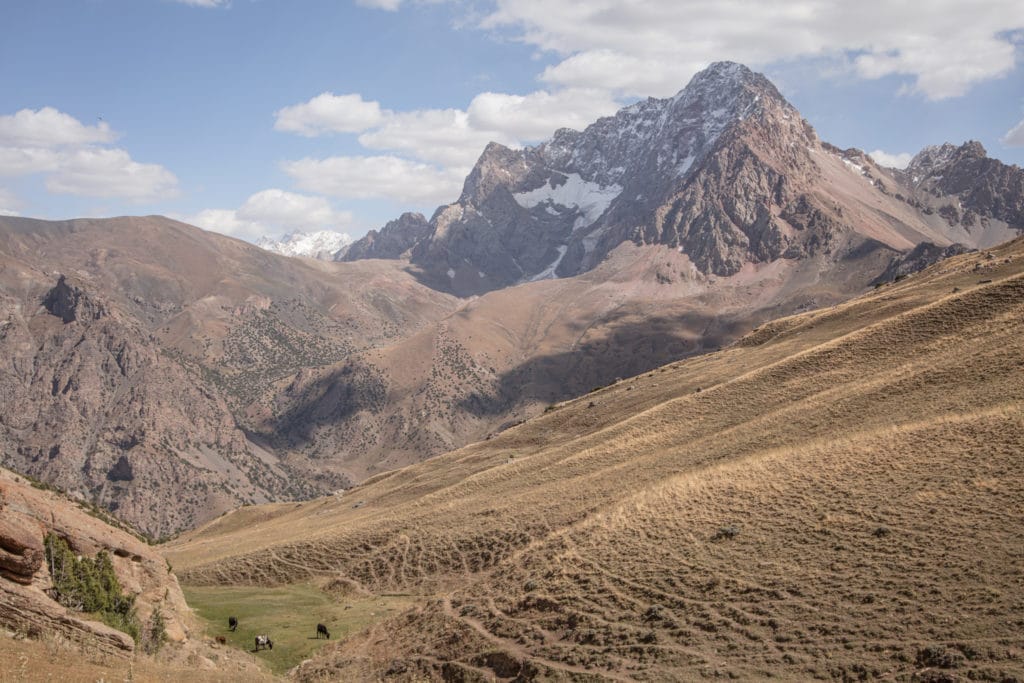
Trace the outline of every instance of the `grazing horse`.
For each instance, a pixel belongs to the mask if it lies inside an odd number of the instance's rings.
[[[255,651],[259,651],[262,647],[266,649],[271,650],[273,649],[273,644],[269,636],[261,634],[255,637]]]
[[[317,637],[318,639],[322,636],[330,640],[330,634],[326,626],[321,623],[317,623]]]
[[[236,631],[238,624],[238,619],[234,616],[229,616],[228,621],[229,629],[232,631]]]

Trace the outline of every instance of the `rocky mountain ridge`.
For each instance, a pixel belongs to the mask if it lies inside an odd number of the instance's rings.
[[[939,212],[952,224],[962,225],[969,230],[983,228],[993,219],[1019,228],[1024,225],[1024,171],[1017,166],[1004,164],[998,160],[989,158],[983,145],[976,141],[969,141],[959,146],[949,144],[927,147],[917,154],[899,177],[919,194],[927,193],[931,198],[948,201],[939,207]]]
[[[699,273],[729,277],[746,265],[800,258],[819,250],[831,250],[857,234],[901,251],[926,241],[943,247],[955,241],[973,247],[1010,238],[1024,225],[1017,199],[996,199],[1023,196],[1021,170],[987,158],[978,144],[923,151],[911,168],[933,168],[917,183],[908,174],[879,167],[860,150],[842,150],[820,141],[812,128],[765,77],[735,63],[719,62],[701,72],[673,98],[640,101],[579,131],[561,129],[547,142],[517,151],[492,142],[484,151],[455,203],[440,207],[430,220],[430,231],[410,248],[408,237],[391,249],[377,246],[373,258],[408,258],[427,284],[465,296],[518,283],[587,272],[623,242],[667,245],[686,255]],[[923,192],[940,197],[962,196],[968,211],[945,212],[936,221]],[[831,177],[842,167],[868,182],[837,196]],[[969,228],[981,216],[998,224],[984,234]],[[356,241],[345,258],[361,258],[367,246]],[[378,245],[395,227],[388,225],[372,238]],[[945,177],[936,169],[940,163],[961,170]],[[894,196],[911,206],[893,205]]]
[[[161,538],[242,504],[301,498],[351,485],[352,475],[293,454],[288,444],[272,443],[276,396],[308,368],[332,364],[354,352],[401,338],[450,311],[456,300],[417,284],[391,264],[352,264],[342,276],[334,264],[274,255],[254,246],[165,219],[141,218],[52,222],[0,217],[0,398],[9,409],[0,414],[0,465],[40,479],[111,511],[151,537]]]
[[[335,260],[346,261],[374,258],[395,258],[403,256],[414,246],[429,234],[431,227],[422,214],[407,211],[397,219],[386,224],[380,231],[371,230],[362,238],[346,247],[338,253]]]

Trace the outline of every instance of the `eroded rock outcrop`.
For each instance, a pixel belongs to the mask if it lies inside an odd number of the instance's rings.
[[[115,572],[124,592],[134,597],[140,623],[145,624],[155,609],[159,609],[165,620],[168,641],[181,644],[187,640],[190,629],[188,609],[176,578],[162,557],[132,535],[90,515],[84,508],[54,492],[34,487],[27,480],[0,468],[0,627],[34,637],[53,635],[113,655],[128,655],[134,651],[135,644],[131,636],[62,606],[53,597],[50,569],[45,561],[44,540],[49,533],[65,540],[75,553],[90,557],[101,551],[109,552]]]

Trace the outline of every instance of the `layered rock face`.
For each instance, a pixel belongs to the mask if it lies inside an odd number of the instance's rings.
[[[50,592],[52,581],[45,559],[44,540],[47,534],[53,534],[65,540],[73,551],[79,555],[94,556],[101,550],[109,553],[118,579],[127,594],[134,596],[139,618],[144,624],[156,608],[164,616],[168,640],[180,645],[187,642],[191,623],[184,597],[176,579],[161,556],[129,534],[89,515],[83,508],[52,492],[33,487],[26,480],[0,468],[0,627],[33,636],[58,636],[111,655],[128,655],[136,648],[132,638],[126,634],[66,608],[53,599]]]

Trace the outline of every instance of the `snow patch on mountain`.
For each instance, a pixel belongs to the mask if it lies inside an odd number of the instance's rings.
[[[558,214],[552,210],[552,205],[577,208],[583,214],[574,226],[574,230],[594,223],[620,194],[623,188],[616,184],[605,186],[584,180],[577,172],[564,175],[565,181],[555,186],[554,179],[535,189],[513,195],[516,202],[525,208],[532,208],[543,204],[548,213]]]
[[[279,240],[263,237],[256,241],[256,245],[266,250],[292,257],[305,257],[326,260],[332,260],[338,251],[351,244],[353,240],[348,234],[325,230],[309,233],[305,233],[297,231],[286,234]]]

